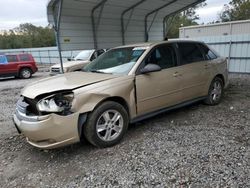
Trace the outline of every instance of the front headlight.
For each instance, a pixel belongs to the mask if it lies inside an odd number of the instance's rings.
[[[37,109],[41,112],[53,112],[58,113],[68,111],[71,109],[72,103],[74,96],[74,94],[73,93],[69,93],[65,94],[66,93],[58,93],[60,94],[55,94],[40,100],[37,104]]]

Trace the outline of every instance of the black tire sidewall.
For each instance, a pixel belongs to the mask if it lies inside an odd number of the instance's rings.
[[[206,103],[210,105],[218,105],[221,101],[224,91],[224,85],[222,79],[218,77],[217,77],[215,78],[214,78],[210,85],[208,94],[207,101]],[[220,82],[222,90],[221,93],[221,95],[219,99],[220,100],[214,101],[211,99],[211,93],[213,89],[213,86],[215,82]]]
[[[107,101],[98,106],[89,116],[89,117],[85,125],[84,126],[84,135],[87,140],[92,144],[98,147],[109,147],[114,145],[118,143],[123,137],[127,130],[129,122],[129,119],[128,114],[124,107],[120,104],[115,102],[109,101]],[[97,134],[97,129],[96,125],[99,118],[106,110],[116,110],[122,115],[124,123],[123,128],[120,134],[115,140],[111,141],[103,141]]]

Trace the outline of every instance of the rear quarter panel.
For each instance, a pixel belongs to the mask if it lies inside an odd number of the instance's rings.
[[[226,88],[228,85],[228,64],[226,58],[222,57],[219,57],[218,59],[211,61],[211,73],[210,84],[211,82],[214,78],[215,77],[218,75],[222,75],[224,79],[224,87]]]
[[[29,68],[31,69],[33,73],[37,72],[38,68],[37,69],[36,63],[33,57],[34,56],[29,55],[29,59],[31,60],[27,61],[21,61],[20,56],[18,56],[19,61],[17,66],[18,72],[23,68]]]

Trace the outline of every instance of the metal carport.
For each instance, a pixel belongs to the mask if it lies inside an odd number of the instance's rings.
[[[109,48],[125,44],[152,41],[158,41],[164,39],[166,28],[165,22],[170,16],[175,14],[204,1],[205,0],[50,0],[47,7],[48,19],[49,23],[54,27],[57,35],[59,52],[62,50],[76,50],[104,48]]]

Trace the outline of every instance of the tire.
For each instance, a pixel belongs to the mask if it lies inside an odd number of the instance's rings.
[[[19,74],[19,77],[23,79],[28,79],[32,76],[32,72],[31,69],[27,68],[22,68]]]
[[[112,146],[120,142],[127,130],[129,122],[129,117],[127,112],[124,107],[120,104],[115,102],[109,101],[103,103],[99,106],[92,112],[91,113],[85,125],[84,126],[83,130],[85,138],[92,144],[98,147],[103,148]]]
[[[208,95],[206,99],[204,100],[205,104],[210,105],[218,105],[221,101],[223,95],[224,89],[224,85],[222,79],[218,77],[215,77],[211,83],[209,89]]]

